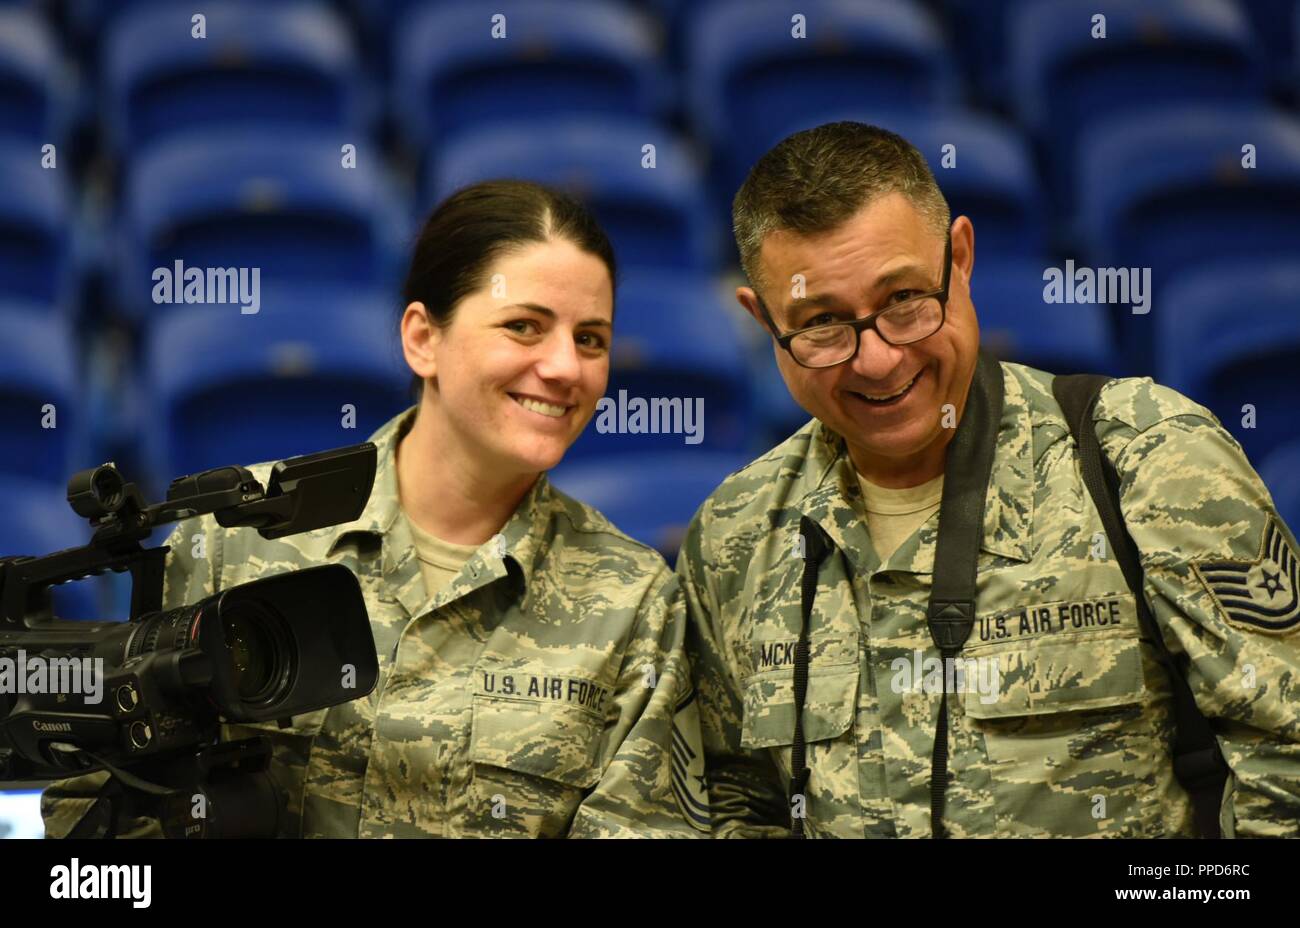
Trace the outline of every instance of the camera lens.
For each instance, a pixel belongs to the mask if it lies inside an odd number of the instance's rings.
[[[231,657],[238,694],[242,701],[255,704],[268,702],[280,695],[283,686],[289,675],[289,655],[282,621],[273,613],[252,602],[244,602],[223,612],[222,625],[225,641]]]

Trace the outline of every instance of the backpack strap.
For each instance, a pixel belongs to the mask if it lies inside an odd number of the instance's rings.
[[[1104,455],[1093,424],[1093,415],[1102,387],[1112,379],[1106,376],[1082,374],[1054,377],[1053,394],[1064,413],[1076,445],[1081,474],[1101,518],[1112,551],[1135,598],[1140,627],[1155,649],[1157,658],[1169,674],[1174,703],[1175,729],[1172,751],[1175,777],[1192,797],[1198,831],[1204,837],[1220,837],[1218,820],[1224,784],[1229,771],[1209,721],[1197,706],[1183,670],[1169,650],[1146,600],[1139,552],[1124,523],[1120,501],[1120,478],[1114,466]]]

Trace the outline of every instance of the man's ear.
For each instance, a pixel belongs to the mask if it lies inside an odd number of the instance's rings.
[[[442,337],[442,329],[433,323],[423,302],[415,301],[406,306],[400,327],[403,352],[408,365],[416,376],[426,380],[436,376],[436,351]]]
[[[736,299],[749,315],[754,318],[765,332],[769,332],[769,326],[759,305],[757,293],[753,288],[746,286],[740,286],[735,291]]]
[[[972,275],[975,256],[975,236],[972,222],[967,216],[961,215],[955,220],[951,228],[952,256],[954,270],[961,273],[968,285]]]

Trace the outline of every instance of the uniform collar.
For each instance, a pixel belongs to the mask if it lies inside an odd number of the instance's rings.
[[[1003,364],[1004,399],[990,485],[986,499],[981,550],[1025,563],[1031,559],[1034,494],[1031,413],[1023,385]],[[817,420],[810,424],[809,445],[802,476],[808,487],[797,508],[822,526],[860,572],[871,572],[881,567],[866,525],[859,484],[844,438]],[[901,546],[883,566],[918,573],[933,573],[937,517],[932,517],[919,532]]]
[[[396,469],[396,448],[414,423],[417,407],[412,406],[383,425],[369,439],[377,448],[376,473],[372,491],[359,519],[318,530],[328,558],[345,539],[363,536],[378,540],[382,547],[382,599],[396,598],[411,615],[419,615],[425,599],[425,587],[409,525],[401,509]],[[452,600],[476,588],[511,574],[517,576],[525,592],[545,550],[545,538],[550,529],[554,495],[544,473],[527,493],[498,536],[484,543],[471,557],[462,573],[434,599],[439,602]]]

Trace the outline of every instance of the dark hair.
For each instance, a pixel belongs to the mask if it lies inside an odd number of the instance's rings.
[[[947,232],[950,220],[949,207],[924,157],[907,139],[885,129],[857,122],[840,121],[797,132],[778,143],[755,164],[733,200],[733,228],[744,271],[753,287],[762,289],[759,255],[764,238],[775,230],[806,235],[832,231],[880,195],[896,192],[906,196],[940,238]]]
[[[441,327],[450,324],[458,302],[485,284],[489,267],[499,256],[527,245],[560,238],[601,259],[609,272],[612,286],[616,283],[616,260],[608,237],[589,210],[571,195],[531,182],[516,180],[490,180],[459,189],[436,206],[424,224],[416,242],[402,293],[402,314],[411,302],[423,302],[432,322]],[[417,375],[412,378],[411,389],[415,402],[419,404],[424,380]]]

